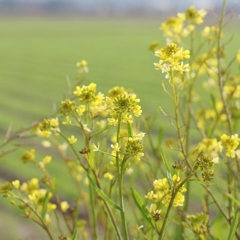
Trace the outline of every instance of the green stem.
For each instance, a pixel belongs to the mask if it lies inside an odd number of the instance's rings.
[[[119,230],[115,219],[113,214],[107,203],[104,199],[102,199],[106,208],[107,211],[111,219],[112,223],[117,235],[119,240],[122,240],[122,238]],[[96,174],[94,170],[92,169],[91,169],[93,174],[96,181],[96,183],[99,189],[102,190],[98,179]],[[110,186],[109,197],[111,197],[111,191],[112,185]]]
[[[36,210],[29,204],[22,199],[16,196],[13,196],[21,202],[25,204],[36,216],[39,220],[41,222],[39,222],[35,220],[36,224],[37,223],[46,231],[48,235],[51,240],[55,240],[54,239],[52,235],[49,230],[48,226],[47,226],[42,218]],[[30,218],[33,220],[34,222],[34,219]]]
[[[93,227],[93,239],[96,240],[98,239],[97,229],[96,218],[95,210],[96,208],[94,202],[94,197],[93,188],[89,183],[89,188],[90,204],[90,209],[92,221]]]
[[[221,70],[221,48],[221,38],[223,26],[223,24],[226,8],[226,0],[223,0],[223,4],[221,16],[219,24],[219,30],[217,38],[217,68],[218,82],[221,98],[223,104],[223,108],[227,117],[227,122],[230,133],[233,134],[233,129],[231,119],[231,114],[228,108],[226,100],[224,96],[224,88],[223,90],[226,80],[222,78],[224,77]]]
[[[117,151],[116,156],[116,161],[118,177],[119,196],[120,207],[122,208],[121,215],[121,219],[123,227],[123,232],[124,240],[128,240],[128,234],[126,224],[125,211],[124,207],[123,194],[123,177],[120,164],[119,154]],[[120,137],[121,121],[121,115],[120,113],[118,118],[117,135],[117,142],[119,145],[120,141]]]
[[[193,176],[196,172],[195,171],[193,172],[185,179],[179,184],[175,190],[173,188],[172,196],[170,202],[168,206],[167,211],[164,218],[163,223],[163,224],[159,233],[159,237],[158,240],[162,240],[164,236],[164,232],[167,222],[170,212],[172,208],[172,206],[174,202],[174,200],[177,194],[180,189],[189,179],[189,178]]]

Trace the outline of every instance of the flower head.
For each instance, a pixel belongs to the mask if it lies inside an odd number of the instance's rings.
[[[91,84],[87,86],[83,85],[82,87],[76,86],[76,90],[73,93],[79,97],[79,102],[83,102],[88,103],[94,100],[95,100],[96,84],[92,83]]]
[[[61,208],[62,212],[66,212],[69,208],[70,207],[67,201],[62,201],[61,204]]]
[[[61,106],[58,108],[60,108],[60,112],[64,114],[74,111],[76,107],[76,103],[75,102],[68,99],[65,100],[61,102]]]
[[[159,179],[154,181],[153,184],[154,191],[151,191],[144,197],[152,201],[157,204],[160,203],[167,208],[173,196],[173,189],[176,189],[179,185],[181,181],[180,182],[180,177],[176,175],[172,176],[173,188],[170,186],[169,181],[167,178]],[[180,187],[174,199],[173,204],[174,207],[181,206],[183,206],[184,200],[184,195],[181,193],[186,191],[186,188],[182,187]]]
[[[24,152],[21,158],[21,159],[23,163],[27,163],[34,160],[35,158],[35,149],[30,149],[32,150],[26,151]]]
[[[169,43],[165,48],[160,49],[160,50],[155,52],[155,56],[159,57],[160,59],[161,60],[157,63],[154,63],[155,66],[157,70],[162,70],[162,72],[166,72],[167,73],[167,77],[170,73],[171,70],[176,71],[181,73],[189,71],[188,64],[183,65],[183,60],[189,58],[190,58],[190,53],[188,50],[184,50],[173,43]]]
[[[76,139],[74,135],[70,135],[72,136],[68,138],[68,142],[72,145],[77,142],[77,137]]]
[[[191,6],[190,8],[185,11],[185,13],[179,13],[178,16],[180,19],[185,20],[189,23],[192,24],[201,24],[203,21],[203,19],[207,13],[206,11],[202,9],[198,11],[196,10],[194,6]]]
[[[78,67],[80,74],[82,72],[86,72],[87,73],[89,71],[87,65],[88,65],[86,60],[81,60],[81,61],[76,63],[77,68]]]
[[[233,135],[229,136],[228,136],[225,134],[224,134],[220,137],[221,141],[221,142],[226,152],[226,156],[229,157],[234,158],[236,155],[236,150],[239,145],[240,141],[240,140],[238,136],[238,134]]]

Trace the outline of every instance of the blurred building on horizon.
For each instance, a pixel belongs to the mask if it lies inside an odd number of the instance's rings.
[[[156,15],[160,13],[164,13],[176,11],[182,11],[186,10],[189,6],[193,5],[197,8],[203,8],[207,10],[214,11],[218,11],[221,7],[223,1],[219,0],[200,0],[167,0],[169,1],[161,0],[114,0],[0,0],[0,10],[1,14],[7,14],[13,12],[19,14],[35,14],[39,13],[50,14],[54,13],[69,14],[94,15],[97,16],[127,16],[125,15],[134,16],[145,16]],[[240,9],[240,0],[227,0],[227,4],[228,8],[233,7],[238,10]]]

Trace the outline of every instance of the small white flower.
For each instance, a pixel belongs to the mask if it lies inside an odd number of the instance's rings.
[[[99,142],[97,146],[93,143],[92,145],[94,153],[95,152],[101,151],[100,150],[99,148],[100,146]]]

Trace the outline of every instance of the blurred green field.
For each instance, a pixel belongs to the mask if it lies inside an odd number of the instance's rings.
[[[152,52],[148,51],[148,44],[154,40],[164,41],[158,28],[162,20],[132,19],[87,19],[74,18],[68,19],[44,18],[5,18],[0,21],[0,100],[1,115],[0,122],[1,142],[8,127],[11,124],[14,131],[23,126],[28,126],[33,122],[45,116],[51,115],[54,104],[58,105],[66,93],[66,77],[70,78],[71,82],[75,83],[77,70],[75,64],[80,60],[84,59],[88,61],[90,70],[85,83],[95,82],[99,91],[106,93],[109,88],[117,85],[133,89],[140,98],[143,111],[143,115],[153,114],[160,104],[169,110],[169,100],[162,89],[161,82],[164,77],[160,72],[154,70],[153,62],[157,61]],[[23,149],[0,159],[0,181],[18,178],[25,180],[40,174],[34,167],[21,164],[19,160],[19,155]],[[63,165],[53,161],[49,169],[54,174],[58,174],[65,177],[59,180],[59,184],[67,196],[75,196],[69,187],[71,181]],[[227,54],[234,55],[239,47],[240,33],[234,26],[227,29],[227,35],[236,34]],[[168,120],[163,117],[159,119],[160,124],[165,124]],[[7,201],[0,198],[1,205],[5,205]],[[0,209],[1,216],[7,213]],[[0,230],[3,228],[0,220]],[[12,218],[12,222],[19,221]]]

